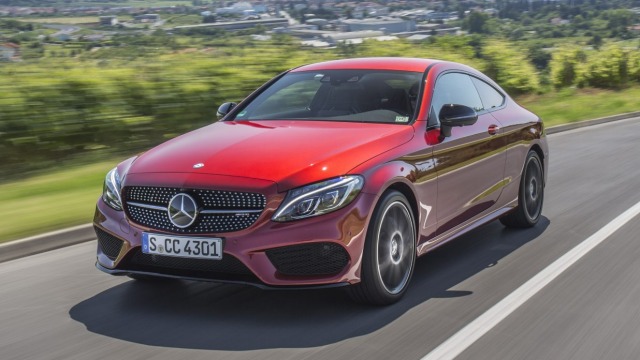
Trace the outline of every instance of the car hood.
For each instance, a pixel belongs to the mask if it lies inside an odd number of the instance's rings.
[[[280,192],[306,184],[346,174],[356,166],[382,153],[409,141],[414,135],[413,127],[407,125],[318,121],[270,121],[233,121],[216,123],[178,137],[156,147],[138,157],[129,169],[128,174],[145,173],[198,173],[260,179],[275,182]]]

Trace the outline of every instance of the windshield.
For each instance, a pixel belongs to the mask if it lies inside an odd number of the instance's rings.
[[[409,123],[413,117],[422,73],[414,72],[367,70],[329,70],[325,71],[295,72],[287,74],[273,84],[240,110],[234,120],[316,120],[394,123]]]

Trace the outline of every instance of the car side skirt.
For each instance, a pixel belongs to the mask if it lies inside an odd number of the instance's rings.
[[[486,215],[481,215],[479,218],[473,219],[455,228],[428,241],[418,245],[417,250],[417,256],[421,256],[432,250],[457,238],[481,226],[491,222],[507,214],[517,207],[518,200],[517,198],[505,206]]]

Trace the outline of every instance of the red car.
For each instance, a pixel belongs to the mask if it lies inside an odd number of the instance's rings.
[[[445,61],[401,58],[371,58],[332,61],[298,67],[272,79],[238,104],[226,102],[217,111],[222,120],[176,138],[121,163],[106,176],[103,196],[98,201],[94,221],[98,240],[97,267],[107,273],[141,279],[161,277],[244,283],[273,288],[345,286],[356,301],[378,304],[395,303],[406,291],[418,256],[496,218],[508,227],[533,227],[540,217],[549,156],[542,120],[513,101],[493,80],[468,66]]]

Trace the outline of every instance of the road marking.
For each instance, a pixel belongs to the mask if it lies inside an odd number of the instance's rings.
[[[624,212],[598,231],[551,264],[491,308],[474,320],[422,358],[421,360],[437,360],[453,359],[464,351],[518,308],[548,284],[615,232],[640,213],[640,202]]]

